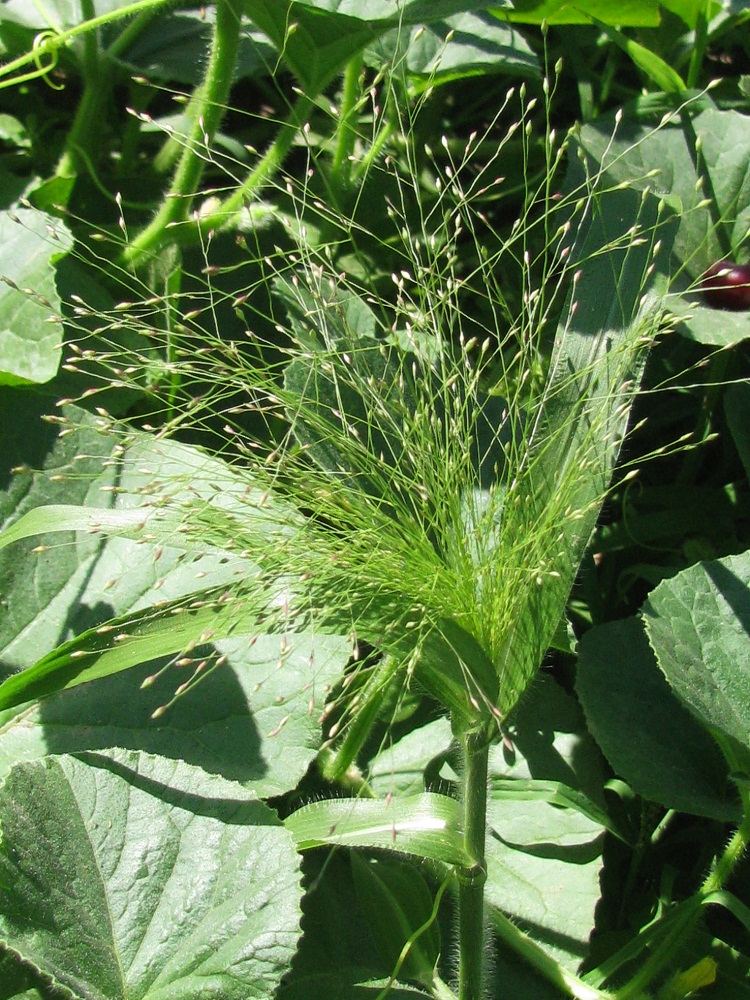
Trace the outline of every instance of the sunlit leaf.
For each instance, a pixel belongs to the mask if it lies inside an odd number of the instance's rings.
[[[16,385],[48,382],[57,372],[61,354],[61,326],[56,322],[50,322],[51,314],[60,311],[60,301],[56,290],[53,263],[71,249],[72,241],[68,228],[57,220],[30,209],[17,208],[11,212],[0,212],[0,277],[5,283],[0,286],[0,384]]]
[[[0,873],[0,939],[78,997],[165,999],[196,994],[240,1000],[273,996],[299,938],[299,877],[292,839],[270,810],[235,786],[233,798],[221,799],[222,784],[193,767],[190,793],[169,791],[176,772],[188,765],[123,753],[115,760],[91,756],[83,760],[65,756],[16,765],[6,777],[0,792]]]
[[[703,725],[734,740],[746,751],[750,746],[750,667],[746,656],[750,624],[750,554],[745,553],[720,560],[694,565],[659,585],[649,597],[644,608],[646,630],[660,667],[678,698]]]

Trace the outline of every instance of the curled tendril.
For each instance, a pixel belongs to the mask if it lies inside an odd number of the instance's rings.
[[[50,79],[49,75],[58,63],[58,50],[64,42],[60,41],[61,35],[50,28],[37,34],[33,42],[31,51],[25,56],[15,60],[0,68],[0,77],[7,75],[9,78],[0,82],[0,89],[19,85],[41,77],[53,89],[59,90],[64,89],[64,85],[55,83]],[[36,69],[12,75],[16,69],[28,64],[29,60],[34,62]],[[49,45],[50,41],[54,41],[55,45]]]
[[[33,77],[41,77],[52,89],[59,90],[64,89],[64,84],[58,84],[52,81],[49,75],[58,63],[58,45],[46,49],[46,43],[59,37],[55,31],[48,29],[37,34],[33,41],[31,55],[38,70],[33,73]],[[45,56],[48,60],[46,64],[43,60]]]

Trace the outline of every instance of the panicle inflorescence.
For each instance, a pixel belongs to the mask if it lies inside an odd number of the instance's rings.
[[[202,239],[203,264],[182,289],[163,291],[124,271],[118,276],[127,293],[109,309],[97,308],[82,295],[72,296],[66,320],[81,336],[68,346],[63,368],[89,380],[82,397],[138,390],[140,428],[154,427],[159,437],[200,434],[221,456],[206,481],[170,466],[152,478],[122,475],[121,462],[137,460],[117,444],[111,458],[121,480],[105,485],[115,501],[173,514],[164,543],[229,553],[250,570],[232,585],[237,600],[252,593],[261,628],[286,632],[311,628],[348,635],[391,658],[407,682],[415,679],[459,712],[459,698],[436,677],[440,671],[463,679],[466,715],[504,716],[541,662],[608,485],[645,354],[663,315],[646,293],[661,255],[662,218],[649,196],[614,183],[576,149],[563,191],[557,173],[574,140],[545,131],[543,172],[528,177],[517,220],[508,225],[494,206],[504,198],[503,154],[516,142],[528,158],[539,110],[522,89],[508,92],[495,121],[458,144],[445,135],[438,150],[416,150],[409,121],[383,157],[368,162],[385,189],[383,229],[373,233],[357,210],[346,215],[314,194],[319,172],[310,145],[305,169],[281,182],[272,245],[241,236],[249,260],[229,265],[213,261],[214,233]],[[171,665],[194,671],[174,692],[179,698],[222,660],[182,652]],[[626,225],[607,229],[603,204],[612,196]],[[374,249],[388,252],[391,271],[370,275]],[[224,335],[223,315],[243,323],[242,334]],[[552,76],[543,88],[546,113],[557,82]],[[521,108],[509,126],[502,123],[518,98]],[[607,312],[592,301],[599,293],[612,300]]]

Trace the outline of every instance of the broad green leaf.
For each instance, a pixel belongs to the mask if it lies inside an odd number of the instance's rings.
[[[63,502],[83,504],[92,491],[92,501],[102,503],[103,494],[95,487],[114,484],[114,477],[103,472],[103,464],[112,458],[112,441],[98,433],[93,419],[69,408],[60,412],[82,422],[75,434],[58,436],[58,428],[39,419],[49,408],[49,403],[26,390],[0,387],[0,423],[4,429],[0,441],[0,520],[4,526],[40,505]],[[86,574],[95,570],[99,539],[78,537],[76,545],[70,535],[21,542],[0,552],[0,568],[5,602],[0,619],[0,659],[3,675],[30,665],[74,632],[79,614],[102,600],[107,578],[97,580],[97,591],[87,599],[85,591]],[[31,550],[44,541],[55,546],[34,555]],[[76,476],[65,477],[75,466]],[[103,615],[110,617],[114,609]],[[32,469],[45,470],[36,474]]]
[[[424,23],[445,18],[465,11],[486,9],[496,5],[496,0],[297,0],[295,5],[325,12],[334,13],[368,22],[384,22],[410,24]]]
[[[352,870],[359,904],[387,971],[396,974],[404,947],[409,943],[410,947],[398,969],[397,978],[418,981],[429,987],[432,983],[441,945],[439,929],[433,918],[433,902],[431,893],[423,877],[414,866],[402,860],[391,857],[365,859],[354,851],[351,855]]]
[[[580,644],[576,685],[590,729],[615,771],[641,796],[672,809],[725,821],[737,819],[738,808],[721,754],[705,730],[682,706],[661,674],[640,622],[634,618],[597,626],[585,634]]]
[[[225,798],[225,784],[183,764],[122,752],[116,760],[87,755],[84,760],[66,756],[16,765],[0,787],[0,940],[77,995],[95,1000],[172,1000],[190,995],[226,1000],[272,997],[292,958],[299,935],[299,873],[293,842],[272,811],[235,785],[232,798]],[[170,791],[176,773],[182,770],[191,773],[190,793]]]
[[[602,858],[604,828],[575,810],[564,809],[542,802],[512,802],[493,794],[489,808],[489,830],[486,854],[488,870],[486,897],[489,905],[496,907],[546,947],[561,964],[576,969],[587,953],[589,938],[594,925],[594,912],[600,895],[599,882]]]
[[[0,1000],[51,1000],[49,990],[45,989],[40,976],[30,969],[29,965],[24,965],[14,953],[5,951],[0,947]]]
[[[4,113],[0,113],[0,137],[4,141],[19,148],[27,149],[31,149],[31,139],[26,128],[20,120],[12,115]]]
[[[441,718],[412,730],[396,742],[388,742],[368,765],[367,779],[370,786],[380,796],[421,794],[436,779],[442,759],[446,757],[455,743],[448,718]]]
[[[541,74],[539,60],[533,49],[518,29],[499,21],[490,14],[468,12],[405,31],[396,28],[371,49],[370,61],[379,66],[384,58],[398,59],[408,75],[432,83],[461,78],[468,75],[499,73],[537,77]]]
[[[681,547],[687,538],[698,538],[717,548],[726,547],[727,538],[735,538],[742,514],[738,507],[736,489],[732,483],[720,489],[709,485],[692,485],[690,490],[685,490],[683,486],[673,483],[649,485],[645,490],[633,491],[633,497],[619,521],[600,526],[597,533],[597,550],[601,552],[616,552],[631,546],[634,536],[644,546],[666,546]],[[640,575],[654,585],[675,572],[674,567],[660,562],[657,557],[655,566],[644,563],[629,568],[629,574]],[[669,414],[669,405],[663,409]]]
[[[340,675],[351,648],[343,638],[304,634],[291,636],[283,649],[280,636],[259,636],[252,645],[240,640],[218,642],[205,650],[207,657],[221,655],[227,659],[196,691],[182,696],[158,722],[150,718],[154,710],[172,698],[176,685],[183,680],[185,668],[173,667],[143,691],[139,685],[161,665],[152,663],[49,698],[20,712],[1,714],[0,775],[16,762],[48,755],[120,747],[154,753],[194,765],[239,782],[262,796],[280,795],[294,787],[307,771],[322,740],[320,718],[326,691]]]
[[[349,851],[332,850],[308,853],[304,856],[302,866],[306,884],[314,888],[303,900],[303,936],[289,975],[280,986],[279,1000],[375,1000],[387,986],[387,1000],[414,1000],[427,995],[423,987],[405,985],[400,976],[390,984],[364,918],[352,876]]]
[[[0,288],[0,384],[47,383],[57,372],[61,354],[61,328],[57,322],[50,322],[50,314],[59,311],[60,303],[55,286],[53,263],[70,250],[72,243],[68,229],[57,220],[32,210],[19,208],[13,211],[0,212],[0,277],[4,283]]]
[[[355,54],[361,51],[377,37],[377,27],[367,20],[301,3],[278,0],[244,0],[244,10],[253,23],[267,35],[309,96],[316,96]]]
[[[406,69],[416,75],[432,72],[439,48],[443,53],[441,74],[449,78],[480,70],[485,72],[488,66],[538,75],[538,62],[524,39],[507,28],[476,19],[476,11],[494,6],[492,0],[417,0],[395,5],[389,0],[286,0],[282,3],[269,0],[244,0],[245,13],[255,25],[265,33],[310,96],[316,96],[349,61],[392,28],[397,30],[396,43],[400,46],[401,31],[411,26],[437,25],[422,45],[416,32],[407,35],[414,41],[414,63]],[[450,29],[462,32],[457,41],[445,44],[445,36]],[[379,65],[385,57],[377,46]],[[394,49],[392,41],[386,43],[386,49]],[[492,52],[485,53],[489,43]]]
[[[60,206],[67,207],[75,186],[76,178],[73,174],[55,176],[40,181],[36,180],[24,191],[33,208],[42,212],[60,213]],[[56,276],[56,284],[61,297],[64,293],[61,279],[61,270],[58,266]],[[63,299],[63,311],[66,304]]]
[[[156,544],[78,533],[74,542],[56,535],[43,536],[47,550],[34,555],[24,540],[7,547],[0,556],[5,606],[0,619],[0,659],[8,676],[0,697],[6,706],[74,685],[75,689],[19,712],[6,707],[0,747],[0,772],[16,761],[53,753],[122,746],[164,754],[246,782],[263,795],[278,795],[294,786],[308,767],[321,741],[319,716],[330,689],[351,654],[351,639],[303,632],[269,635],[255,628],[243,633],[228,624],[226,601],[171,614],[209,588],[220,598],[253,568],[245,558],[211,542],[210,532],[192,541],[182,532],[177,540],[192,549],[188,556],[177,548],[152,549]],[[26,471],[12,477],[0,499],[0,518],[30,510],[32,516],[48,516],[34,505],[67,497],[78,502],[114,502],[114,508],[78,508],[73,523],[82,526],[88,517],[129,517],[136,509],[126,504],[144,501],[149,483],[165,498],[186,493],[245,516],[248,484],[227,466],[188,446],[136,436],[118,453],[121,437],[98,434],[96,422],[70,407],[62,412],[82,425],[58,439],[52,426],[38,421],[39,407],[29,394],[5,391],[11,432],[2,439],[6,467],[18,466],[23,459],[57,474],[53,477]],[[149,717],[185,683],[204,659],[207,674],[221,656],[224,662],[196,693],[187,693],[157,722]],[[141,691],[142,682],[169,664],[152,658],[176,653],[204,635],[203,645],[186,656],[188,662],[165,670],[153,684]],[[126,621],[140,626],[139,635],[113,642],[114,636],[127,632]],[[136,668],[83,687],[81,681],[131,667]],[[100,652],[98,657],[73,656],[87,646]],[[124,493],[105,492],[116,475]],[[47,652],[72,635],[81,637],[51,654]],[[220,641],[220,620],[233,635]],[[101,627],[119,614],[120,628]]]
[[[747,655],[750,632],[750,556],[747,552],[716,561],[698,564],[661,583],[652,593],[644,606],[644,620],[648,637],[660,667],[678,698],[704,726],[735,741],[741,748],[750,748],[750,666]]]
[[[4,503],[6,515],[32,508],[7,529],[6,538],[16,543],[4,560],[8,614],[0,630],[6,671],[27,668],[6,679],[0,699],[3,709],[188,647],[196,642],[245,634],[250,639],[262,631],[256,613],[227,599],[227,589],[256,573],[251,562],[232,548],[242,529],[257,517],[252,508],[261,494],[226,464],[192,448],[172,442],[157,443],[145,435],[108,437],[109,450],[104,453],[93,423],[72,408],[69,416],[83,421],[81,429],[55,443],[46,460],[57,469],[53,485],[41,475],[23,474],[27,489],[15,482]],[[75,550],[66,537],[58,541],[44,535],[41,554],[20,548],[18,540],[38,531],[65,530],[73,527],[87,530],[77,536]],[[50,490],[91,502],[96,507],[34,507],[34,500],[51,495]],[[182,493],[204,504],[196,531],[182,524]],[[72,442],[85,454],[93,439],[98,445],[90,462],[77,462]],[[131,535],[136,541],[105,539],[106,533]],[[271,535],[283,526],[264,521]],[[81,638],[58,645],[70,633]],[[117,623],[118,628],[105,627],[105,622]]]
[[[487,850],[488,873],[487,901],[522,927],[563,965],[575,969],[587,952],[589,936],[594,924],[594,911],[600,895],[599,878],[602,862],[603,833],[609,824],[603,814],[605,767],[574,699],[549,678],[539,679],[508,721],[506,731],[511,742],[498,744],[491,750]],[[568,808],[552,804],[552,785],[564,786]]]
[[[581,793],[601,810],[606,806],[602,788],[609,776],[606,764],[589,732],[581,709],[576,700],[548,675],[542,673],[502,727],[506,738],[491,750],[492,780],[506,784],[516,780],[525,785],[527,781],[553,782]]]
[[[680,17],[691,29],[695,29],[700,16],[705,11],[709,20],[718,14],[721,10],[723,5],[716,0],[712,0],[708,3],[704,0],[662,0],[661,6]]]
[[[406,25],[432,22],[470,11],[474,12],[491,8],[501,11],[502,15],[512,17],[518,12],[518,19],[536,23],[546,20],[552,23],[556,15],[562,18],[581,17],[580,10],[601,16],[601,20],[620,25],[635,24],[652,27],[658,24],[658,5],[656,0],[632,0],[626,9],[615,0],[581,0],[574,4],[569,0],[515,0],[512,4],[494,0],[306,0],[299,0],[300,5],[336,12],[370,21],[397,21]]]
[[[150,78],[193,85],[196,79],[196,65],[201,64],[210,45],[216,9],[210,6],[203,10],[181,10],[159,18],[140,33],[124,54],[124,61]],[[238,80],[267,75],[273,68],[277,58],[275,49],[264,36],[246,25],[241,28],[240,43],[234,76]]]
[[[11,209],[16,207],[18,199],[26,193],[28,182],[26,178],[20,177],[10,172],[2,166],[0,166],[0,209]]]
[[[543,802],[558,807],[575,810],[588,819],[624,839],[607,814],[583,793],[560,782],[544,781],[533,779],[526,780],[518,778],[509,779],[493,778],[493,794],[497,799],[515,802]]]
[[[2,19],[34,29],[50,29],[59,32],[78,26],[88,19],[85,12],[85,5],[79,0],[7,0],[2,7]],[[133,0],[97,0],[94,6],[95,16],[99,16],[113,12],[130,4]]]
[[[550,24],[589,24],[596,20],[610,25],[654,27],[659,24],[659,4],[653,0],[629,0],[625,5],[619,0],[513,0],[511,7],[501,7],[497,12],[498,17],[506,17],[511,21],[520,23],[541,24],[543,20]]]
[[[626,182],[678,197],[682,207],[674,243],[671,273],[678,274],[674,290],[683,294],[670,300],[670,307],[680,319],[679,332],[699,342],[727,346],[750,336],[749,314],[707,307],[695,285],[713,262],[728,258],[744,263],[746,235],[750,227],[750,121],[739,113],[711,108],[700,111],[700,99],[690,97],[680,111],[667,111],[661,126],[657,118],[643,124],[625,120],[614,128],[611,116],[582,127],[578,141],[592,161],[614,183]]]
[[[686,293],[671,303],[673,313],[680,322],[677,328],[680,333],[700,343],[720,347],[726,347],[750,338],[750,319],[746,313],[714,308],[705,304],[699,292],[694,290]]]
[[[361,799],[334,799],[315,802],[301,808],[286,818],[285,824],[294,837],[299,851],[325,845],[377,848],[409,854],[450,864],[465,865],[470,863],[463,846],[462,820],[459,805],[454,799],[433,793],[383,800]]]

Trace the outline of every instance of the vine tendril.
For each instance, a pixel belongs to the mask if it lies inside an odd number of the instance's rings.
[[[59,44],[49,48],[46,47],[48,42],[57,39],[57,33],[50,29],[37,33],[33,41],[31,53],[34,63],[37,68],[36,72],[28,73],[25,79],[40,77],[54,90],[64,90],[64,84],[53,82],[49,75],[57,65]],[[45,65],[43,61],[43,56],[49,56],[49,62]],[[21,82],[17,78],[12,82]]]
[[[54,83],[48,76],[58,64],[58,50],[63,43],[57,41],[60,37],[59,33],[51,29],[46,29],[35,36],[29,56],[37,68],[27,72],[12,76],[8,79],[0,82],[0,89],[19,85],[36,79],[41,78],[53,89],[58,90],[64,89],[64,84]],[[12,67],[9,65],[0,69],[0,76],[4,72],[12,71]],[[54,39],[56,44],[48,45]],[[45,64],[44,60],[45,57],[49,60]]]

